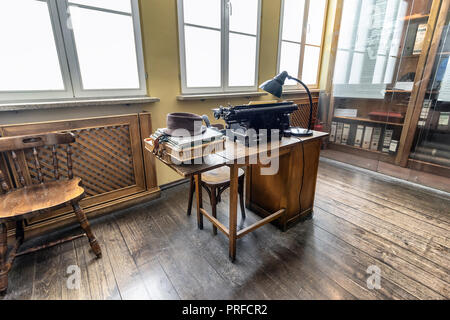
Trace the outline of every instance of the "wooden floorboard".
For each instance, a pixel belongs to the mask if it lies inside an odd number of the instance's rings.
[[[93,253],[86,238],[17,258],[9,278],[9,292],[3,299],[187,299],[450,299],[450,198],[442,193],[435,193],[369,173],[325,161],[320,163],[313,218],[298,224],[284,233],[272,225],[267,225],[245,236],[237,242],[237,260],[232,264],[228,258],[228,240],[223,234],[213,235],[211,224],[205,219],[204,230],[198,230],[194,208],[192,216],[186,216],[188,185],[184,184],[165,190],[160,199],[111,214],[91,221],[92,227],[102,247],[103,257],[98,260]],[[381,289],[369,289],[367,285],[367,268],[373,264],[381,269]],[[68,266],[80,267],[80,289],[72,290],[67,286]],[[228,225],[228,192],[225,192],[218,206],[218,220]],[[246,228],[260,218],[247,210],[247,219],[242,221],[239,208],[238,229]],[[205,209],[210,210],[206,192],[203,196]],[[73,233],[75,229],[62,232]],[[46,241],[42,238],[33,241]]]

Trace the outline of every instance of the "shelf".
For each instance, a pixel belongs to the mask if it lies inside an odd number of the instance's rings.
[[[361,157],[385,162],[394,164],[395,160],[396,154],[387,153],[375,150],[365,149],[360,147],[356,147],[351,145],[341,144],[333,142],[329,142],[329,149],[330,149],[342,152],[346,154],[352,154]]]
[[[409,58],[419,58],[420,56],[420,54],[415,54],[417,55],[408,55],[400,56],[400,59]]]
[[[424,19],[429,17],[429,14],[412,14],[414,15],[406,16],[405,16],[404,20],[410,21],[413,20]]]
[[[383,121],[373,120],[365,118],[357,117],[349,117],[337,116],[333,116],[333,118],[342,119],[348,120],[365,122],[376,123],[384,124],[388,125],[399,126],[403,126],[403,123],[398,123]]]
[[[385,90],[385,92],[390,93],[410,93],[413,91],[409,90],[393,89],[389,89]]]
[[[352,149],[361,150],[377,154],[388,155],[393,155],[391,154],[387,153],[376,150],[365,149],[361,147],[351,146],[353,145],[342,144],[333,142],[329,142],[335,145],[346,147]]]

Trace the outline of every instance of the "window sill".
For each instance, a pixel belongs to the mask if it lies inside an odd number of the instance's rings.
[[[303,94],[307,94],[306,91],[307,90],[286,90],[285,92],[284,90],[282,96],[297,95]],[[319,93],[320,91],[320,89],[310,89],[310,92],[313,93]]]
[[[179,95],[177,96],[177,100],[183,101],[196,100],[210,100],[214,99],[231,98],[244,98],[257,97],[267,95],[267,93],[263,92],[239,92],[235,93],[229,93],[207,94],[199,94],[183,95]]]
[[[76,100],[56,100],[52,101],[32,102],[22,102],[0,103],[0,112],[4,111],[14,111],[31,110],[48,109],[89,106],[123,105],[138,104],[143,104],[157,102],[161,100],[156,97],[131,97],[109,98],[82,99]]]

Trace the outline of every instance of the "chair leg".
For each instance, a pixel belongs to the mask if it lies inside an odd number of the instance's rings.
[[[212,216],[215,218],[217,218],[217,191],[216,187],[211,187],[210,192],[210,196],[212,212]],[[213,235],[217,235],[217,228],[213,223]]]
[[[2,223],[0,225],[0,295],[6,294],[6,293],[8,286],[8,273],[6,269],[7,241],[7,229],[6,224]]]
[[[24,238],[24,220],[19,220],[21,221],[16,221],[16,228],[15,233],[16,239],[19,243],[21,245],[23,244]]]
[[[238,190],[240,202],[241,211],[242,219],[245,220],[246,218],[245,210],[244,197],[244,176],[242,176],[239,180]]]
[[[194,178],[192,175],[190,178],[189,201],[188,199],[188,202],[187,215],[190,216],[191,214],[193,199],[194,192],[195,190],[195,185]]]
[[[87,237],[88,237],[91,248],[98,258],[100,258],[102,254],[101,249],[96,238],[95,237],[92,231],[86,216],[84,212],[79,205],[78,202],[74,202],[76,203],[72,203],[75,213],[80,224],[82,229],[86,232]]]

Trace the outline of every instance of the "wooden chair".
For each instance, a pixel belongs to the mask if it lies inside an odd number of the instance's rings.
[[[230,187],[230,167],[224,166],[213,170],[202,173],[201,180],[202,187],[207,191],[210,199],[212,211],[212,216],[216,218],[217,216],[217,203],[221,201],[221,195],[226,189]],[[245,218],[244,191],[244,185],[245,173],[243,169],[239,169],[238,174],[239,175],[238,182],[239,182],[238,189],[242,217],[243,221]],[[191,215],[192,206],[195,187],[194,177],[190,177],[190,188],[187,215]],[[215,236],[217,233],[217,227],[213,226],[213,232]]]
[[[0,170],[0,182],[1,186],[0,197],[0,294],[6,293],[8,282],[8,274],[14,261],[15,257],[69,241],[83,236],[87,236],[93,251],[97,257],[101,257],[101,249],[91,229],[85,214],[79,205],[79,201],[84,197],[84,190],[80,185],[82,179],[73,176],[72,161],[72,148],[70,144],[75,142],[75,136],[71,133],[50,133],[28,136],[21,136],[0,138],[0,152],[10,155],[17,174],[17,187],[14,189],[7,184],[4,173]],[[24,239],[24,220],[37,216],[48,211],[62,207],[68,204],[71,205],[81,226],[85,233],[80,235],[69,237],[34,248],[19,252]],[[32,152],[35,168],[38,174],[39,184],[26,183],[18,157],[20,151],[28,151]],[[39,158],[39,147],[50,146],[53,158],[53,168],[54,181],[44,181]],[[67,164],[68,179],[61,179],[59,171],[57,152],[57,145],[67,145]],[[16,224],[15,243],[7,255],[7,225],[12,223]]]

